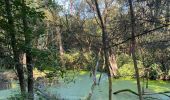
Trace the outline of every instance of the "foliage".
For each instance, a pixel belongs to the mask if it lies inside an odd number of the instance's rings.
[[[23,95],[20,94],[16,94],[8,98],[8,100],[25,100],[25,98],[29,95],[27,94],[21,94]]]
[[[123,53],[119,55],[118,54],[117,61],[118,66],[120,69],[123,65],[129,63],[127,62],[132,62],[132,57],[127,54],[123,54]]]
[[[129,76],[134,77],[135,73],[131,55],[132,51],[131,35],[131,31],[133,31],[136,42],[134,48],[138,48],[136,50],[137,55],[136,59],[138,63],[138,69],[141,75],[145,69],[149,69],[149,79],[156,79],[170,75],[170,53],[169,20],[169,0],[139,0],[133,1],[134,17],[134,23],[131,23],[130,16],[129,5],[126,0],[98,0],[98,11],[93,0],[79,0],[78,4],[75,0],[73,0],[73,6],[76,6],[72,13],[68,13],[68,4],[65,8],[65,2],[53,0],[1,0],[0,3],[1,8],[0,9],[0,66],[2,71],[16,67],[19,76],[24,76],[24,70],[22,69],[23,65],[31,66],[30,68],[34,67],[37,73],[41,71],[46,73],[46,78],[53,79],[53,77],[60,77],[64,78],[68,81],[70,80],[66,70],[75,70],[72,72],[74,75],[74,71],[85,70],[92,70],[96,64],[97,60],[99,60],[99,67],[103,72],[104,60],[108,64],[108,59],[111,54],[110,52],[114,52],[117,57],[117,63],[120,76]],[[31,63],[22,61],[26,52],[27,58],[31,58]],[[27,75],[29,76],[31,72],[27,68]],[[135,26],[135,28],[131,30],[131,26]],[[95,14],[97,10],[98,14]],[[99,18],[95,17],[98,15]],[[100,53],[100,56],[97,54]]]
[[[71,69],[78,69],[76,68],[80,69],[89,70],[91,66],[92,67],[93,67],[95,62],[94,63],[94,58],[92,54],[87,52],[85,53],[80,52],[82,51],[78,52],[76,51],[72,51],[68,53],[66,53],[65,52],[64,57],[66,68]]]
[[[132,57],[126,54],[120,54],[122,55],[118,55],[117,62],[119,66],[119,67],[118,71],[120,76],[125,77],[132,77],[130,78],[135,77],[135,71],[133,66],[135,66],[133,64]],[[139,70],[139,74],[142,75],[143,65],[141,61],[139,60],[137,61]]]
[[[149,73],[149,78],[153,80],[156,80],[157,79],[160,74],[161,76],[161,73],[159,69],[159,65],[157,64],[153,64],[149,67],[151,67],[151,71]]]
[[[51,69],[51,70],[55,68],[57,69],[61,68],[59,67],[60,65],[60,63],[58,55],[56,52],[48,50],[43,50],[36,49],[32,50],[32,53],[35,60],[35,67],[36,67],[40,70],[44,70]]]
[[[118,69],[120,76],[125,77],[134,77],[135,73],[133,65],[133,62],[129,62],[127,65],[127,63],[123,65],[123,66]]]

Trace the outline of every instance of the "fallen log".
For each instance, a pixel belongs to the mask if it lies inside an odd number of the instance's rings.
[[[139,96],[139,94],[135,92],[130,89],[122,89],[124,90],[119,90],[113,93],[113,94],[117,94],[123,92],[129,92],[135,95]],[[142,95],[153,95],[160,94],[166,96],[170,98],[170,95],[169,95],[165,93],[170,93],[170,91],[165,91],[165,92],[151,93],[145,93]]]
[[[144,99],[145,99],[148,100],[146,99],[151,100],[160,100],[162,99],[151,97],[144,97]]]
[[[113,94],[117,94],[123,92],[129,92],[138,96],[139,96],[139,94],[129,89],[122,89],[124,90],[119,90],[113,93]]]
[[[46,99],[50,99],[50,96],[42,90],[38,88],[34,88],[35,90],[41,93],[40,95]]]
[[[144,95],[152,95],[161,94],[165,96],[170,97],[170,95],[169,95],[165,93],[170,93],[170,91],[166,91],[164,92],[152,93],[144,93]]]
[[[57,100],[56,96],[52,95],[49,94],[44,92],[45,91],[38,88],[33,88],[41,94],[38,95],[40,95],[46,99],[47,100]]]

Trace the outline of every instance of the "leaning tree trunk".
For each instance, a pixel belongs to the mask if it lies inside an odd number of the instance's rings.
[[[26,91],[25,85],[26,87],[24,80],[24,73],[22,64],[20,62],[19,55],[20,53],[17,47],[16,32],[14,25],[14,21],[12,15],[10,0],[4,0],[5,4],[5,9],[7,14],[8,26],[9,30],[7,30],[8,34],[10,35],[11,45],[13,52],[14,59],[15,63],[15,67],[17,70],[17,75],[19,79],[19,81],[21,92],[22,93],[24,94]]]
[[[26,51],[25,49],[26,57],[27,72],[28,78],[27,77],[28,87],[28,91],[29,95],[28,98],[33,100],[34,99],[33,90],[34,83],[33,82],[33,70],[32,59],[31,48],[30,50],[31,46],[31,33],[28,33],[28,27],[29,29],[27,22],[26,13],[27,15],[26,8],[25,0],[20,1],[22,2],[22,14],[23,28],[24,33],[25,37],[25,41]]]
[[[101,13],[99,9],[97,0],[94,0],[95,4],[98,17],[100,21],[102,32],[102,37],[103,47],[104,55],[105,63],[105,67],[107,70],[109,85],[109,100],[112,100],[112,76],[110,72],[109,59],[108,52],[108,48],[107,44],[108,46],[107,37],[106,26],[105,26],[101,16]]]
[[[131,35],[132,41],[131,39],[132,45],[131,49],[132,51],[132,60],[133,58],[135,72],[137,81],[137,85],[139,97],[140,100],[143,100],[142,95],[141,87],[139,73],[137,65],[137,62],[135,52],[135,44],[136,46],[135,33],[134,35],[135,29],[134,31],[135,27],[135,23],[134,14],[132,3],[132,0],[128,0],[130,8],[131,23],[131,32],[132,30]]]

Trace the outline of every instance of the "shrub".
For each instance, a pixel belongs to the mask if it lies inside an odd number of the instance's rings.
[[[73,52],[65,53],[64,55],[64,59],[66,68],[68,69],[72,69],[76,68],[81,69],[87,69],[85,70],[90,69],[88,68],[94,65],[92,64],[97,62],[94,61],[94,57],[92,57],[92,54],[86,52],[84,53],[79,52],[75,51],[71,51]]]
[[[119,68],[123,66],[123,65],[129,63],[127,62],[132,62],[132,60],[131,56],[130,56],[127,54],[121,53],[123,54],[118,55],[117,62]]]
[[[126,54],[121,54],[120,56],[119,54],[117,61],[119,69],[118,70],[120,76],[127,77],[135,77],[135,73],[134,66],[133,62],[132,57]],[[143,66],[142,62],[138,60],[137,62],[139,70],[139,74],[142,75],[142,70],[141,70]]]
[[[162,75],[164,73],[161,71],[159,66],[161,65],[155,63],[151,65],[150,68],[151,69],[149,73],[149,79],[155,80],[159,78],[158,77]]]

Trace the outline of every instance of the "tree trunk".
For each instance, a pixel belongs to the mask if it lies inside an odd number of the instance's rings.
[[[117,75],[117,71],[118,67],[117,68],[116,58],[113,52],[112,51],[111,49],[109,55],[110,71],[111,75],[112,76],[116,76]]]
[[[28,63],[27,64],[28,78],[27,82],[28,80],[28,92],[30,97],[29,98],[33,100],[34,96],[33,91],[34,84],[33,79],[33,66],[31,64],[32,58],[28,55],[31,53],[27,53],[27,54],[26,58]]]
[[[87,100],[91,100],[91,96],[93,95],[94,90],[97,83],[96,77],[97,71],[99,64],[99,62],[100,58],[99,60],[100,54],[100,50],[98,54],[96,54],[96,66],[93,67],[92,70],[93,83],[91,87],[91,90],[87,99]]]
[[[170,0],[167,0],[166,5],[166,19],[165,17],[166,24],[168,24],[170,20],[170,10],[169,12],[170,8]],[[169,32],[168,30],[167,32]],[[168,27],[167,26],[167,28],[168,28]]]
[[[26,51],[25,49],[26,57],[27,70],[28,80],[27,78],[28,86],[28,91],[29,95],[28,98],[32,100],[34,99],[33,90],[34,83],[33,82],[33,69],[32,58],[31,54],[32,55],[30,51],[31,51],[30,47],[31,49],[31,35],[30,37],[31,33],[28,33],[28,28],[29,28],[27,23],[26,16],[27,11],[26,13],[26,7],[25,0],[20,1],[22,2],[22,14],[23,28],[24,33],[25,37],[25,41]]]
[[[146,82],[146,88],[148,88],[149,76],[149,71],[147,71]]]
[[[57,40],[57,44],[59,47],[60,58],[62,65],[63,68],[65,64],[64,63],[63,55],[64,53],[62,42],[61,30],[60,32],[61,28],[56,26],[56,30]]]
[[[13,52],[14,59],[15,63],[15,67],[17,70],[17,75],[19,79],[19,81],[21,92],[22,93],[24,94],[26,91],[24,77],[24,73],[22,64],[20,63],[19,54],[20,54],[18,50],[16,42],[17,42],[16,39],[16,31],[14,27],[14,23],[13,18],[11,12],[11,5],[9,0],[4,0],[5,4],[5,8],[7,13],[8,26],[9,30],[7,30],[7,31],[10,36],[11,41],[11,45]]]
[[[51,40],[51,36],[50,33],[51,35],[50,31],[51,33],[50,29],[51,30],[50,26],[50,22],[47,21],[47,29],[46,36],[47,34],[46,41],[46,48],[49,48],[50,44],[52,39]]]
[[[135,33],[135,24],[134,13],[132,4],[132,0],[128,0],[130,8],[131,23],[131,32],[132,30],[131,34],[132,40],[131,39],[132,45],[132,57],[134,65],[135,72],[137,81],[137,85],[139,97],[139,100],[143,100],[142,95],[141,87],[139,74],[138,70],[136,57],[135,52],[135,47],[136,43],[135,36],[134,31]]]
[[[109,61],[108,50],[108,45],[107,47],[108,43],[107,38],[106,25],[105,26],[101,16],[101,13],[98,6],[98,1],[96,0],[94,0],[96,8],[96,10],[98,17],[100,21],[102,32],[102,37],[103,47],[105,62],[105,67],[107,70],[108,77],[109,87],[109,100],[112,100],[112,77],[110,71]]]

